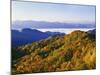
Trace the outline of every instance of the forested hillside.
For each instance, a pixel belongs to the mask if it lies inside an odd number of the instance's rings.
[[[80,70],[86,70],[95,69],[96,67],[96,43],[95,36],[89,33],[77,30],[67,35],[55,36],[50,37],[46,39],[41,40],[37,42],[35,42],[21,46],[17,47],[16,49],[12,48],[12,72],[15,73],[31,73],[42,72],[46,72],[63,71]]]

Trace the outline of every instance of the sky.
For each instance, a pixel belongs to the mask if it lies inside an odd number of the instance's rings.
[[[95,23],[95,6],[82,5],[78,5],[62,4],[46,3],[29,2],[13,1],[12,1],[12,21],[21,20],[29,20],[42,21],[53,22],[57,22],[72,23]]]

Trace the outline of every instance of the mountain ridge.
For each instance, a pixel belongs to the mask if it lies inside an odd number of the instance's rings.
[[[32,29],[27,28],[23,29],[21,31],[17,30],[11,30],[12,34],[11,38],[12,36],[12,46],[15,47],[26,44],[30,43],[44,39],[49,38],[47,37],[53,36],[60,35],[58,36],[63,35],[64,35],[64,33],[56,32],[48,32],[50,33],[46,32],[43,32],[36,29]]]
[[[12,24],[12,29],[17,29],[30,28],[38,29],[41,28],[95,28],[95,24],[91,23],[68,23],[64,22],[66,23],[60,22],[53,22],[39,21],[14,21]]]

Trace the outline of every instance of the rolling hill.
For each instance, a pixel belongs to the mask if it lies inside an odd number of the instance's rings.
[[[48,37],[48,38],[35,42],[21,46],[17,47],[16,49],[12,49],[12,73],[15,74],[31,73],[46,72],[66,71],[84,70],[88,70],[97,68],[96,67],[96,42],[95,37],[92,37],[94,36],[90,34],[92,33],[85,32],[78,30],[67,35],[57,36]]]

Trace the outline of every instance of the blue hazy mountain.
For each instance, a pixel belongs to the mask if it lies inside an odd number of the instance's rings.
[[[96,29],[92,29],[94,30],[89,30],[88,33],[95,35],[96,35]]]
[[[90,30],[86,32],[90,34],[88,35],[92,38],[95,38],[96,40],[96,29],[92,29],[94,30]]]
[[[30,28],[38,29],[41,28],[95,28],[95,24],[93,23],[66,23],[56,22],[52,22],[38,21],[30,21],[26,20],[28,21],[14,21],[12,24],[12,29],[17,29]]]
[[[34,41],[38,41],[39,40],[44,39],[50,36],[50,35],[44,33],[34,29],[35,30],[27,29],[23,29],[21,32],[17,30],[12,30],[12,46],[17,46],[25,44],[30,43]]]
[[[50,36],[61,35],[65,33],[56,32],[52,33],[54,32],[42,32],[38,30],[34,29],[24,28],[26,29],[22,29],[22,31],[16,30],[11,30],[12,34],[11,38],[12,36],[12,47],[15,47],[29,43],[30,43],[44,39],[49,37]]]
[[[54,32],[46,31],[45,33],[52,36],[61,35],[65,35],[65,33],[58,32]]]

